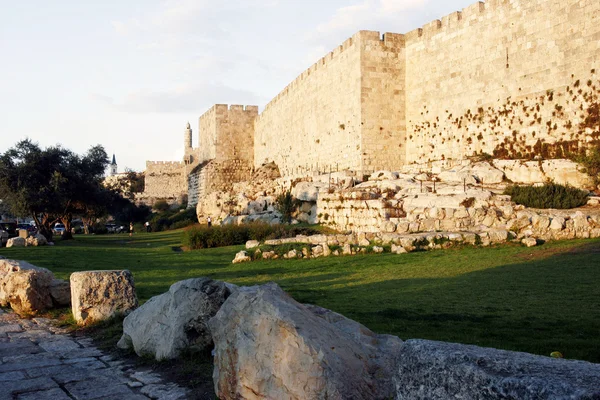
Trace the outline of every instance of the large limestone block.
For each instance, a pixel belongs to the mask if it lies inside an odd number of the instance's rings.
[[[494,166],[503,172],[507,179],[515,183],[523,183],[527,184],[542,183],[546,181],[546,177],[540,167],[540,163],[536,161],[528,161],[524,162],[519,160],[494,160],[493,162]]]
[[[542,162],[542,168],[548,180],[552,181],[559,184],[573,186],[579,188],[594,188],[593,181],[589,175],[581,171],[581,167],[576,163],[570,160],[564,159],[556,159],[554,160],[546,160]]]
[[[213,375],[216,393],[219,398],[270,399],[385,399],[392,397],[393,389],[391,378],[402,342],[396,337],[375,334],[362,325],[330,311],[297,303],[275,284],[241,288],[230,296],[209,324],[215,344],[215,367]]]
[[[105,271],[74,272],[70,277],[72,312],[77,323],[83,325],[107,319],[119,313],[127,314],[138,306],[134,283],[132,275],[128,270],[109,270]]]
[[[172,285],[167,293],[153,297],[140,307],[128,315],[123,322],[123,335],[117,346],[121,348],[132,348],[139,356],[148,355],[158,360],[177,358],[183,349],[207,350],[212,344],[212,338],[207,325],[209,319],[215,315],[223,303],[230,295],[235,286],[205,278],[195,278],[178,282]]]
[[[13,310],[20,315],[34,314],[52,307],[53,303],[50,291],[50,287],[54,277],[50,271],[44,268],[38,267],[23,261],[11,260],[4,259],[0,261],[0,306],[7,307],[9,304]]]
[[[6,246],[7,248],[14,247],[25,247],[26,245],[26,239],[25,239],[21,237],[16,237],[8,239]]]
[[[469,170],[471,175],[477,177],[478,181],[484,184],[494,184],[501,183],[504,178],[504,173],[498,169],[486,162],[480,162],[468,167],[464,167]]]
[[[292,196],[301,201],[310,202],[316,202],[318,199],[319,192],[326,192],[329,185],[323,182],[298,182],[291,192]]]
[[[600,365],[579,361],[570,361],[526,354],[466,345],[420,340],[407,340],[403,346],[398,368],[394,377],[396,392],[394,398],[401,399],[543,399],[591,399],[600,398]]]

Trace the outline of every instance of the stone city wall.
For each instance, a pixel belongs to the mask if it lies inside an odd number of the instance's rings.
[[[419,163],[443,159],[461,159],[477,153],[486,153],[509,158],[517,158],[541,155],[547,158],[560,157],[566,152],[598,138],[598,123],[597,106],[600,92],[599,72],[600,64],[600,3],[596,1],[491,0],[484,3],[480,2],[406,34],[406,116],[408,128],[407,161]]]
[[[318,170],[361,169],[361,73],[362,33],[357,33],[304,72],[292,82],[268,104],[256,121],[255,128],[255,153],[254,164],[256,168],[266,162],[274,161],[278,166],[283,176],[312,173]]]
[[[160,162],[146,161],[145,184],[145,189],[143,194],[145,197],[164,198],[178,198],[183,194],[187,193],[187,182],[184,175],[185,165],[181,162]]]

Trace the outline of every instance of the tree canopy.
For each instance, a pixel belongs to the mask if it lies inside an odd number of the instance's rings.
[[[94,146],[81,156],[59,146],[55,146],[41,149],[39,145],[28,140],[23,140],[0,156],[0,196],[11,208],[14,215],[33,216],[42,234],[50,237],[52,225],[58,221],[64,222],[66,229],[66,238],[70,238],[71,221],[74,214],[85,215],[98,212],[106,207],[106,200],[109,195],[102,185],[102,180],[109,161],[106,153],[102,146]]]

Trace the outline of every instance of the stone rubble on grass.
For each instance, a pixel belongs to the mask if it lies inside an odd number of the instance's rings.
[[[26,241],[26,245],[29,246],[35,246],[33,247],[48,245],[48,242],[46,238],[42,234],[38,233],[36,234],[28,237]]]
[[[177,358],[183,350],[188,349],[204,351],[212,347],[212,339],[207,324],[208,320],[214,316],[223,303],[237,286],[206,278],[194,278],[175,283],[170,287],[168,292],[151,298],[139,308],[131,312],[123,321],[123,334],[117,346],[124,349],[132,348],[140,356],[150,356],[157,360]]]
[[[8,248],[13,247],[25,247],[27,243],[25,238],[19,237],[9,238],[6,244],[7,249]]]
[[[527,238],[523,238],[521,242],[524,245],[527,247],[532,247],[537,246],[537,241],[535,238],[529,237]]]
[[[70,279],[72,311],[77,324],[83,325],[108,319],[118,314],[127,314],[138,307],[138,303],[132,274],[127,270],[108,270],[104,271],[89,271],[72,273]]]
[[[247,252],[245,251],[241,251],[236,254],[234,260],[231,262],[234,264],[242,263],[251,261],[251,259]]]
[[[248,240],[245,245],[246,249],[252,249],[258,247],[260,244],[260,242],[256,240]]]
[[[60,307],[70,305],[70,296],[65,296],[65,285],[68,291],[68,283],[54,278],[52,272],[44,268],[35,266],[24,261],[0,259],[0,306],[6,307],[10,305],[13,310],[20,315],[26,315],[39,313],[55,306]]]

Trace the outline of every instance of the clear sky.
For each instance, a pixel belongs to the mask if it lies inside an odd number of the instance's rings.
[[[405,33],[430,21],[466,7],[476,0],[94,0],[0,0],[0,152],[4,152],[20,139],[29,138],[44,146],[60,144],[81,154],[95,144],[102,144],[111,157],[115,152],[121,172],[127,167],[141,172],[145,167],[145,160],[179,160],[183,154],[183,133],[187,120],[192,125],[196,147],[198,117],[215,103],[264,105],[305,69],[359,30]]]

